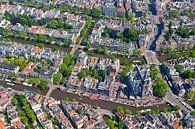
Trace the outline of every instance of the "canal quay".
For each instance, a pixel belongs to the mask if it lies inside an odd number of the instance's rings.
[[[152,109],[162,109],[162,108],[170,106],[168,103],[156,105],[155,106],[141,107],[135,107],[128,105],[118,103],[109,101],[99,100],[101,101],[92,100],[88,97],[84,96],[81,96],[76,94],[63,91],[59,90],[61,89],[57,89],[52,92],[51,97],[52,97],[58,100],[64,100],[64,98],[69,98],[70,100],[74,99],[79,102],[92,105],[95,106],[112,111],[114,111],[118,106],[122,106],[124,109],[128,109],[133,112],[141,110]],[[33,92],[35,92],[39,94],[46,95],[48,89],[44,90],[39,90],[39,89],[35,87],[31,87],[18,84],[14,83],[14,86],[7,85],[7,82],[3,81],[0,80],[0,85],[1,85],[6,88],[11,88],[17,91],[22,91],[29,90]]]

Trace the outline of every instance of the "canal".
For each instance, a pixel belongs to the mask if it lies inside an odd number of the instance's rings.
[[[18,84],[14,83],[14,86],[7,85],[7,82],[0,80],[0,85],[1,85],[6,88],[11,88],[18,91],[30,90],[37,93],[44,95],[46,95],[46,94],[48,90],[49,89],[41,90],[40,90],[36,87],[31,87]]]
[[[41,44],[45,45],[43,46],[47,48],[56,49],[62,51],[65,53],[69,53],[70,52],[72,48],[68,47],[58,46],[60,45],[55,45],[47,43],[43,43],[34,41],[31,40],[31,41],[23,39],[19,38],[21,39],[17,38],[16,38],[9,36],[11,37],[6,38],[13,42],[17,42],[23,44],[35,45],[36,46],[40,44]]]
[[[163,23],[158,24],[156,25],[157,27],[157,32],[155,33],[157,33],[154,38],[149,48],[149,50],[155,51],[156,49],[157,44],[156,44],[158,39],[162,33],[162,31],[164,28]]]
[[[115,102],[100,100],[102,101],[97,101],[89,99],[89,97],[83,96],[82,97],[78,95],[62,91],[59,89],[57,89],[52,92],[51,97],[52,97],[59,100],[64,100],[64,98],[68,98],[72,99],[73,98],[77,101],[82,103],[86,103],[91,105],[98,106],[101,108],[106,109],[111,111],[115,110],[118,106],[122,106],[124,109],[128,109],[133,112],[146,109],[161,109],[170,105],[168,103],[166,104],[161,104],[156,106],[142,107],[135,107],[128,105],[116,103]]]
[[[123,104],[116,103],[108,101],[102,101],[104,100],[98,101],[92,100],[85,96],[80,96],[75,94],[62,91],[59,89],[57,89],[52,92],[51,97],[52,97],[58,100],[64,100],[64,98],[69,98],[70,100],[74,98],[75,100],[79,102],[96,106],[100,106],[98,107],[112,111],[116,109],[118,107],[116,106],[121,106],[125,109],[128,109],[134,113],[135,111],[147,109],[161,109],[165,107],[169,106],[169,104],[162,104],[154,106],[144,107],[139,107],[139,108]],[[15,86],[10,86],[6,84],[6,82],[0,80],[0,83],[3,87],[8,88],[12,88],[19,91],[29,90],[43,95],[47,95],[46,94],[48,90],[49,89],[43,90],[39,90],[39,89],[35,87],[31,87],[25,86],[18,84],[13,85]]]

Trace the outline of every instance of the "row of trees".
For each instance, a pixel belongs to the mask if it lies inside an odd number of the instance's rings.
[[[106,123],[110,128],[111,129],[123,129],[124,127],[124,125],[121,121],[117,122],[116,119],[108,119],[106,122]]]
[[[141,50],[133,50],[133,52],[129,51],[130,52],[122,51],[121,51],[117,53],[123,56],[131,56],[132,53],[132,56],[137,57],[141,56],[141,52],[142,54]],[[96,53],[105,54],[109,53],[108,52],[108,47],[104,46],[103,47],[101,46],[97,46],[95,50]],[[114,50],[109,50],[112,51]]]
[[[154,64],[153,63],[150,67],[150,76],[152,80],[156,80],[158,76],[159,72],[156,65]]]
[[[127,43],[132,42],[137,42],[139,39],[139,35],[142,34],[146,33],[146,31],[144,30],[138,30],[131,28],[126,28],[122,33],[118,31],[110,29],[111,28],[107,28],[102,34],[103,37],[107,37],[117,39],[119,39]]]
[[[194,16],[194,10],[190,8],[186,8],[186,9],[180,12],[178,9],[170,10],[167,15],[168,18],[176,18],[182,15],[185,16]]]
[[[24,68],[26,64],[26,60],[23,58],[16,57],[9,59],[5,57],[3,60],[4,63],[12,64],[17,65],[20,67],[20,71],[22,71]]]
[[[166,96],[166,89],[168,88],[168,84],[161,78],[159,76],[159,72],[156,65],[154,64],[153,63],[150,67],[150,76],[151,78],[154,82],[155,83],[153,87],[153,91],[154,95],[159,97],[161,98]]]
[[[86,37],[84,36],[88,33],[87,32],[91,25],[92,24],[91,17],[87,16],[86,15],[85,21],[86,19],[86,24],[85,25],[81,31],[81,32],[77,40],[78,43],[82,43],[80,42]]]
[[[73,26],[61,21],[53,20],[51,21],[47,24],[47,27],[52,29],[56,29],[69,30],[73,28]]]
[[[10,21],[12,24],[17,25],[15,24],[19,23],[24,26],[35,26],[36,24],[36,20],[26,15],[22,15],[16,16],[8,12],[5,12],[4,17],[5,15],[5,19]]]
[[[165,38],[168,42],[170,40],[174,31],[172,27],[172,23],[170,22],[168,26],[168,30],[165,35]]]
[[[191,70],[184,70],[184,66],[180,65],[176,65],[175,67],[177,72],[179,72],[180,76],[184,79],[190,79],[195,78],[195,72]]]
[[[180,35],[182,38],[188,38],[192,35],[195,35],[195,28],[190,28],[192,29],[188,28],[179,28],[176,30],[176,34]],[[165,35],[165,39],[168,41],[171,39],[174,32],[174,29],[172,27],[172,23],[170,22],[168,26],[168,30]]]
[[[5,12],[5,15],[4,15],[7,21],[8,19],[13,25],[17,25],[15,24],[19,23],[24,26],[29,26],[29,27],[38,25],[42,26],[47,25],[48,28],[55,29],[69,30],[73,28],[73,26],[64,22],[55,20],[49,21],[51,20],[47,20],[44,18],[39,19],[41,20],[35,20],[35,19],[31,17],[26,15],[22,15],[16,16],[15,15],[8,12]]]
[[[27,101],[23,100],[22,100],[20,104],[15,96],[14,98],[11,99],[11,102],[15,107],[16,105],[16,109],[20,117],[20,121],[21,120],[24,125],[25,123],[26,129],[30,129],[30,124],[29,126],[30,119],[28,119],[27,114],[21,109],[22,107],[21,108],[22,104],[23,104]]]
[[[26,98],[22,95],[17,95],[19,96],[15,96],[14,99],[13,97],[11,101],[13,105],[17,106],[17,108],[16,108],[20,117],[21,117],[21,121],[28,127],[26,128],[30,128],[30,126],[28,124],[29,122],[34,123],[36,122],[36,117],[33,111],[30,106],[30,104],[28,104]]]
[[[76,58],[78,58],[74,55],[67,54],[67,56],[66,54],[63,60],[63,63],[61,64],[59,72],[53,75],[53,83],[57,85],[61,84],[63,80],[68,78],[69,77],[76,62]]]
[[[146,114],[158,115],[162,112],[167,113],[167,112],[178,111],[180,110],[180,108],[177,104],[176,106],[165,107],[161,109],[154,109],[150,111],[149,110]]]
[[[11,36],[15,38],[19,38],[33,40],[37,42],[45,43],[49,43],[53,44],[55,42],[56,45],[62,45],[62,43],[64,47],[69,47],[72,41],[68,39],[56,39],[52,37],[46,35],[32,34],[25,32],[20,32],[10,31],[7,29],[0,28],[0,34],[4,36],[4,37],[8,37]]]
[[[124,79],[127,75],[130,70],[131,68],[132,70],[133,65],[133,61],[129,61],[127,65],[126,63],[126,66],[125,66],[120,74],[121,78],[123,78]]]
[[[101,46],[97,46],[96,49],[97,54],[98,53],[107,54],[108,50],[108,48],[106,46],[102,47]]]
[[[161,109],[153,109],[145,113],[148,114],[154,114],[155,115],[156,114],[157,115],[161,113],[161,112],[168,113],[166,112],[179,111],[180,109],[180,107],[176,105],[177,106],[171,106],[165,107]],[[119,106],[116,108],[116,113],[124,113],[128,115],[133,115],[133,113],[128,109],[123,109],[123,107]],[[140,112],[139,110],[135,112],[134,115],[141,115],[141,110]]]
[[[148,114],[158,115],[162,112],[166,112],[164,113],[175,111],[179,111],[180,109],[180,107],[176,105],[176,106],[165,107],[162,109],[154,109],[150,111],[149,111],[145,113]],[[115,117],[111,118],[113,119],[108,119],[106,122],[107,125],[112,129],[123,129],[124,127],[123,123]],[[116,113],[124,113],[130,115],[132,115],[132,112],[130,110],[126,109],[125,110],[120,106],[118,106],[116,110]],[[136,110],[135,115],[140,116],[142,114],[141,111],[137,111]]]
[[[48,81],[44,79],[36,78],[30,78],[29,81],[29,83],[35,85],[42,90],[49,88],[48,87]]]
[[[60,73],[64,76],[62,77],[68,78],[66,77],[70,76],[71,73],[74,66],[76,62],[77,57],[74,55],[66,54],[68,55],[64,55],[66,56],[64,57],[62,65],[60,67]]]
[[[123,109],[123,107],[119,106],[116,108],[116,113],[124,113],[128,115],[132,115],[133,113],[128,109]]]
[[[105,69],[97,71],[96,69],[91,68],[89,69],[82,69],[80,73],[77,75],[81,78],[84,78],[88,76],[92,77],[99,80],[100,81],[104,81],[106,74],[107,74]]]
[[[179,14],[184,15],[188,15],[186,16],[194,15],[195,14],[193,9],[189,8],[188,8],[184,10]]]
[[[102,10],[99,9],[94,7],[92,9],[88,8],[83,8],[77,9],[79,8],[73,7],[69,8],[65,6],[59,6],[58,9],[62,12],[79,13],[77,12],[81,13],[86,14],[84,15],[90,16],[94,18],[100,18],[103,14]]]
[[[176,33],[182,37],[183,38],[189,38],[189,36],[194,35],[195,35],[195,28],[190,29],[188,28],[178,28],[176,32]]]
[[[173,48],[171,47],[165,47],[167,48],[161,47],[160,49],[160,53],[168,53],[169,54],[173,52],[186,52],[193,51],[190,53],[193,57],[193,53],[195,57],[195,54],[193,50],[195,50],[195,45],[185,45],[185,46]]]

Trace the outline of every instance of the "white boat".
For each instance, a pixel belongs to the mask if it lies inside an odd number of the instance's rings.
[[[31,87],[33,85],[25,82],[22,84],[25,86],[30,86]]]
[[[11,82],[11,80],[5,79],[6,82]]]
[[[12,83],[6,83],[7,85],[14,86],[14,84]]]

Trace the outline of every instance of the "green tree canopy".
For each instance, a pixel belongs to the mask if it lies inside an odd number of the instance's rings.
[[[11,101],[11,102],[13,105],[17,105],[18,103],[17,99],[16,98],[12,98]]]
[[[55,85],[59,85],[61,83],[63,75],[62,77],[62,74],[59,72],[53,75],[53,82]]]

